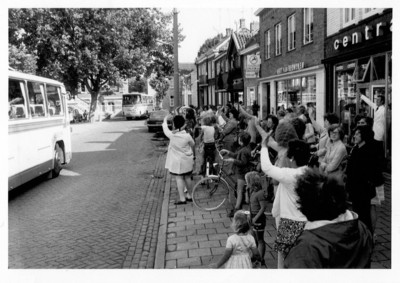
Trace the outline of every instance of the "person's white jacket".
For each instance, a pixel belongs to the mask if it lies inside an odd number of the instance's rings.
[[[280,168],[273,165],[272,164],[269,158],[268,148],[264,146],[261,150],[261,165],[262,171],[272,178],[279,182],[278,188],[273,205],[272,212],[273,217],[278,217],[285,218],[297,221],[307,221],[307,219],[298,209],[298,205],[297,203],[298,197],[295,191],[295,188],[297,180],[297,176],[303,174],[307,166],[300,167],[296,168]]]
[[[374,135],[374,139],[378,141],[383,141],[384,137],[385,129],[385,106],[383,105],[379,106],[379,107],[367,97],[365,95],[361,95],[361,99],[368,104],[371,108],[375,110],[373,127]]]
[[[194,157],[192,148],[195,144],[191,136],[184,130],[173,133],[169,130],[166,119],[165,118],[162,126],[164,133],[170,140],[168,151],[166,159],[165,168],[169,170],[172,173],[176,174],[180,174],[187,173],[193,170],[193,163]]]

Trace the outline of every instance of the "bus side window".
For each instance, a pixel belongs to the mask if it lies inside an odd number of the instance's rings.
[[[63,115],[63,112],[61,108],[61,99],[60,92],[61,94],[59,87],[54,86],[46,84],[46,91],[45,93],[47,97],[49,113],[50,116],[56,116]]]
[[[24,82],[12,79],[9,79],[9,97],[8,101],[9,105],[8,115],[10,120],[21,118],[26,118],[26,101],[24,98],[25,95]]]
[[[34,117],[41,116],[45,116],[44,93],[44,85],[40,83],[32,82],[28,82],[27,84],[28,88],[28,92],[30,104],[34,107],[34,113],[31,113],[33,118]],[[32,107],[31,110],[32,112]]]

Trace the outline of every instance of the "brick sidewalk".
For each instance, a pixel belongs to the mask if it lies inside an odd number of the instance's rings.
[[[203,211],[199,209],[192,203],[177,206],[173,204],[178,198],[178,194],[175,178],[170,175],[167,179],[162,214],[164,226],[159,235],[162,239],[159,243],[155,268],[159,268],[174,269],[172,268],[198,269],[207,268],[210,263],[217,262],[224,252],[227,238],[233,234],[230,228],[231,219],[227,217],[228,207],[218,210],[210,212]],[[375,232],[378,236],[377,242],[374,249],[372,257],[372,268],[391,268],[391,186],[390,175],[385,175],[385,201],[382,205],[377,207],[378,216],[378,220]],[[277,253],[272,249],[276,234],[275,219],[271,216],[267,216],[267,225],[265,229],[264,238],[266,245],[266,249],[265,260],[267,268],[277,269]],[[200,175],[194,177],[193,185],[200,179]]]

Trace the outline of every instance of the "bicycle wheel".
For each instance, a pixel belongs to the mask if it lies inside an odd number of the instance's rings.
[[[219,209],[229,197],[229,187],[225,180],[216,176],[209,176],[202,179],[196,183],[193,189],[193,196],[192,194],[194,204],[199,208],[207,211],[211,211]]]

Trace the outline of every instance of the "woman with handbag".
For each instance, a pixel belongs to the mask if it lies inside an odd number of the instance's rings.
[[[347,178],[346,185],[347,192],[349,193],[349,198],[352,203],[353,211],[359,215],[359,219],[367,226],[373,236],[373,228],[371,218],[371,199],[375,197],[376,193],[376,187],[380,185],[382,179],[379,175],[381,173],[378,160],[379,160],[373,143],[374,131],[369,127],[365,125],[363,126],[357,126],[354,136],[354,141],[355,145],[351,151],[347,164],[346,173]]]

